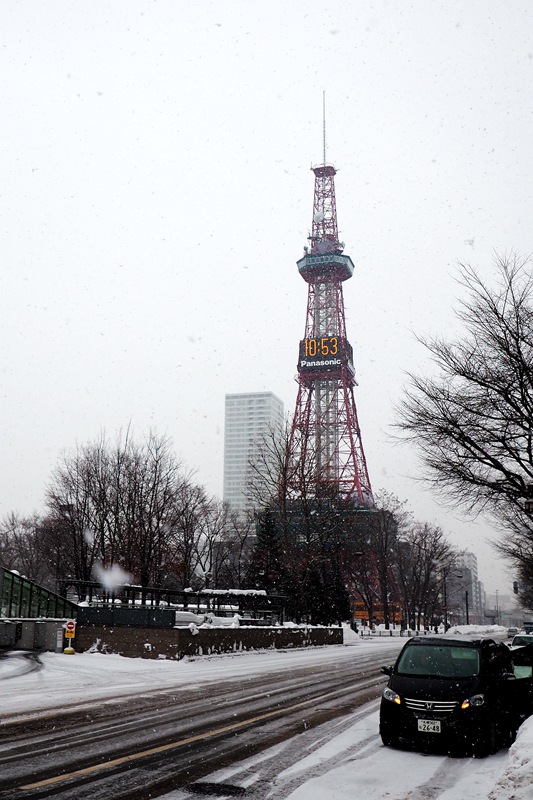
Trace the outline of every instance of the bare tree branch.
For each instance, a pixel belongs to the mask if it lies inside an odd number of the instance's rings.
[[[428,377],[410,375],[408,388],[398,408],[397,428],[403,437],[417,446],[424,470],[424,480],[447,501],[461,506],[469,513],[487,513],[511,532],[511,537],[497,546],[511,560],[520,562],[525,558],[516,537],[519,531],[529,539],[533,537],[533,522],[523,509],[528,484],[533,483],[533,273],[531,261],[515,257],[496,259],[497,279],[495,286],[486,284],[475,268],[461,264],[459,283],[467,292],[456,315],[465,329],[461,338],[451,341],[440,338],[418,338],[430,355],[435,367],[435,375]]]

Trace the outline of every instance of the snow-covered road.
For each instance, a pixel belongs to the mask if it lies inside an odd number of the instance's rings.
[[[392,750],[382,746],[378,733],[378,704],[374,701],[350,715],[310,730],[253,758],[211,775],[204,782],[217,783],[220,790],[210,796],[236,796],[236,791],[224,795],[223,785],[245,788],[248,799],[289,800],[350,800],[355,797],[367,800],[493,800],[531,800],[533,796],[533,720],[526,722],[510,752],[504,751],[485,759],[458,759]],[[179,661],[156,661],[90,653],[68,655],[48,653],[41,656],[42,669],[28,660],[26,671],[20,667],[22,658],[0,660],[1,723],[17,717],[30,717],[63,708],[67,710],[170,687],[198,687],[204,684],[312,664],[324,666],[362,655],[366,650],[381,648],[384,663],[390,663],[404,640],[359,640],[354,637],[347,646],[316,648],[304,650],[246,653]],[[167,796],[165,800],[190,800],[194,795],[190,791],[179,790]]]
[[[457,800],[486,800],[507,764],[507,752],[503,751],[487,759],[456,759],[388,749],[382,746],[378,733],[378,704],[374,703],[347,719],[316,729],[298,737],[298,743],[287,742],[262,754],[261,761],[251,760],[214,774],[203,781],[231,786],[245,786],[248,799],[265,798],[272,800],[353,800],[358,797],[367,800]],[[164,800],[191,800],[191,793],[180,791],[165,796]],[[297,748],[300,754],[291,766],[285,766]],[[509,800],[512,795],[504,794],[495,797]],[[212,796],[225,797],[222,792]]]

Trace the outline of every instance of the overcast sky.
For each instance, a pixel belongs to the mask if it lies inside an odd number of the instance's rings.
[[[356,399],[371,482],[407,500],[416,518],[440,523],[455,543],[476,551],[487,589],[510,592],[510,584],[484,541],[493,533],[484,522],[468,523],[442,507],[411,477],[419,474],[415,452],[390,440],[394,411],[409,372],[427,370],[426,356],[413,333],[454,333],[453,308],[460,291],[454,280],[459,260],[475,264],[490,281],[494,252],[529,254],[533,248],[533,7],[531,2],[339,0],[97,1],[89,3],[4,0],[0,7],[0,252],[2,276],[0,299],[0,514],[42,512],[46,483],[61,451],[131,425],[138,439],[151,428],[172,438],[176,451],[212,494],[222,495],[224,395],[235,392],[273,390],[293,412],[298,343],[304,332],[307,286],[296,270],[312,222],[313,165],[322,161],[322,91],[327,91],[327,159],[337,166],[336,187],[340,235],[357,269],[344,288],[346,320],[359,382]]]

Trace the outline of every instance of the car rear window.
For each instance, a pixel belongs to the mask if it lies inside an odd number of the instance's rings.
[[[516,635],[512,641],[511,646],[525,646],[533,643],[533,635]]]
[[[414,676],[418,675],[435,677],[464,678],[476,676],[479,672],[479,651],[473,648],[445,646],[415,645],[417,646],[406,647],[400,656],[397,666],[398,674]]]

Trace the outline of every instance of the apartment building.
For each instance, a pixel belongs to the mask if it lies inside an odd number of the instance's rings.
[[[282,401],[271,392],[227,394],[225,398],[224,463],[223,490],[223,498],[235,510],[244,511],[252,508],[252,501],[245,495],[250,478],[250,463],[256,457],[263,438],[268,436],[273,432],[281,433],[284,422],[284,409]]]

